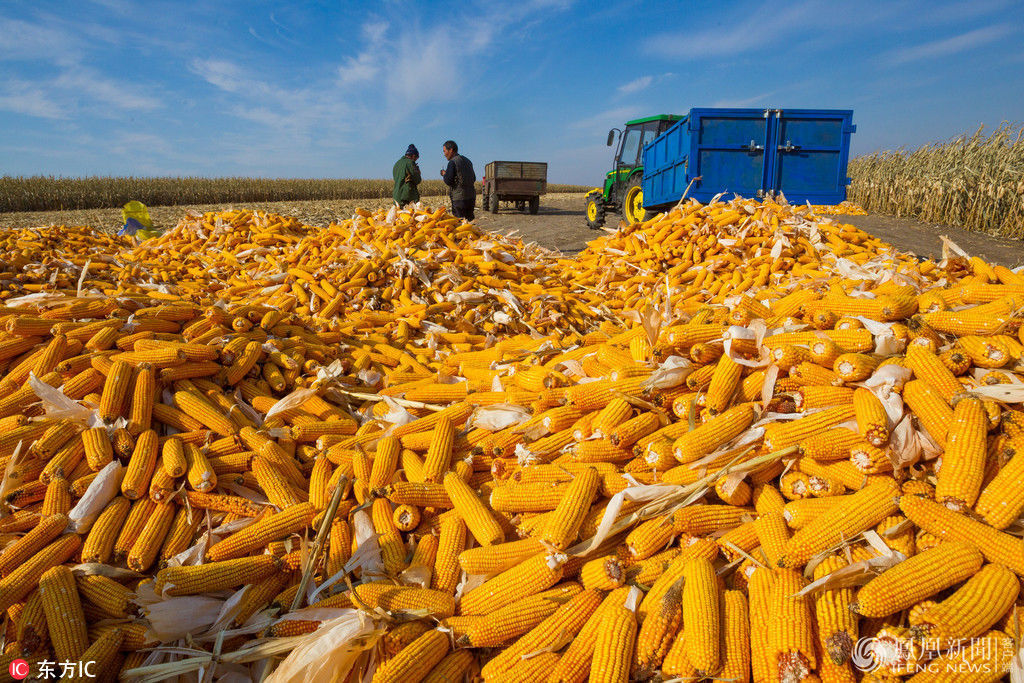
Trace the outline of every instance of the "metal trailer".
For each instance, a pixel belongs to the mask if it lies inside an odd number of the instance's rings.
[[[850,136],[857,130],[852,121],[853,110],[795,109],[717,109],[695,108],[643,148],[642,204],[646,211],[659,210],[676,203],[689,186],[688,196],[707,203],[716,195],[773,198],[782,195],[792,204],[838,204],[846,199]]]
[[[519,211],[529,209],[529,214],[537,214],[539,210],[539,197],[546,193],[547,179],[547,162],[506,161],[492,161],[486,165],[484,178],[482,184],[482,209],[497,214],[500,201],[515,202]]]

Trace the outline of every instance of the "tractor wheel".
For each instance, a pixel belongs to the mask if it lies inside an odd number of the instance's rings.
[[[592,229],[599,229],[605,224],[605,206],[603,198],[600,193],[595,192],[587,196],[585,205],[586,209],[587,224]]]
[[[489,210],[489,193],[483,192],[481,199],[481,209],[485,212]]]
[[[622,211],[627,224],[631,225],[644,221],[646,216],[646,211],[644,208],[641,181],[640,177],[634,177],[627,187],[624,197]]]
[[[499,209],[499,200],[497,192],[493,191],[490,196],[489,209],[492,214],[497,214]]]
[[[529,200],[529,212],[532,216],[538,214],[539,210],[539,197],[531,197]]]

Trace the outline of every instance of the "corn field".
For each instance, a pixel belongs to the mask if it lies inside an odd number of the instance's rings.
[[[118,207],[131,200],[138,200],[150,206],[165,206],[249,202],[366,199],[391,197],[393,184],[390,179],[274,179],[247,177],[206,178],[198,177],[92,177],[71,178],[48,176],[5,176],[0,177],[0,212],[45,211]],[[440,180],[425,180],[419,187],[422,196],[446,195],[446,188]],[[548,189],[551,193],[585,191],[590,187],[549,184]]]
[[[981,127],[972,135],[961,135],[947,142],[927,144],[915,150],[887,150],[856,158],[850,162],[849,173],[853,179],[849,198],[872,213],[882,213],[959,226],[969,230],[1013,238],[1024,238],[1024,125],[1003,123],[987,136]]]

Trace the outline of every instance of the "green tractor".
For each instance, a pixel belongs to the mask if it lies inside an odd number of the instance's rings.
[[[587,223],[593,230],[604,226],[606,214],[620,212],[628,224],[644,221],[645,212],[641,184],[643,175],[642,160],[642,148],[683,117],[678,115],[668,115],[662,114],[628,121],[622,131],[614,127],[608,134],[607,147],[615,144],[617,132],[619,142],[614,160],[613,169],[606,174],[603,190],[596,188],[587,194],[585,200]]]

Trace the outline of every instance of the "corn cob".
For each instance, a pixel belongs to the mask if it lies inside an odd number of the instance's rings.
[[[445,658],[450,648],[448,637],[438,629],[426,632],[377,669],[372,679],[373,683],[417,683],[425,678],[433,668]]]
[[[987,525],[950,509],[936,502],[917,496],[905,495],[899,498],[899,507],[903,514],[922,530],[934,535],[944,543],[955,541],[962,542],[980,551],[987,561],[1004,565],[1020,576],[1024,576],[1024,559],[1020,556],[1024,548],[1024,541],[994,529]]]
[[[767,651],[770,655],[768,664],[771,678],[777,676],[783,680],[799,680],[805,677],[818,666],[813,634],[813,623],[808,598],[796,595],[806,583],[800,573],[789,568],[777,571],[769,598],[772,614],[768,622]]]
[[[81,542],[77,535],[65,535],[43,548],[12,572],[0,580],[0,609],[5,611],[12,605],[20,601],[37,586],[41,576],[48,570],[65,562],[80,548]]]
[[[463,595],[459,608],[462,615],[485,614],[551,587],[561,578],[563,562],[559,557],[538,553],[520,564],[501,573]]]
[[[484,546],[501,544],[504,540],[504,532],[495,519],[492,512],[483,504],[472,489],[456,474],[450,472],[444,476],[444,488],[456,510],[466,523],[468,529],[480,545]]]
[[[986,451],[987,420],[980,400],[968,397],[957,402],[953,412],[953,420],[935,490],[936,499],[948,506],[970,507],[974,505],[981,489]]]
[[[709,675],[713,672],[717,672],[721,663],[720,635],[721,625],[720,597],[717,577],[710,561],[700,558],[691,559],[684,570],[682,600],[682,616],[686,629],[686,659],[696,670],[699,675]]]
[[[442,591],[405,586],[396,586],[386,583],[363,583],[356,587],[354,592],[357,603],[372,609],[379,608],[389,612],[424,612],[439,618],[451,617],[455,611],[455,598]]]
[[[79,660],[89,647],[89,643],[86,621],[78,591],[71,570],[63,566],[55,566],[45,572],[39,579],[39,589],[48,626],[50,639],[57,657],[62,661]]]
[[[7,576],[58,537],[66,528],[69,521],[66,514],[55,514],[43,518],[30,532],[6,547],[0,557],[0,576]]]
[[[153,564],[171,528],[176,512],[175,506],[169,504],[157,505],[143,527],[127,555],[126,565],[134,571],[144,572]]]
[[[243,529],[212,545],[206,552],[206,557],[213,563],[242,557],[272,541],[280,539],[304,529],[310,524],[316,512],[310,503],[299,503],[281,512],[265,516]]]
[[[677,439],[673,445],[673,453],[677,461],[684,464],[692,462],[713,451],[742,433],[750,425],[754,418],[754,407],[748,403],[733,407]]]
[[[130,500],[135,500],[145,495],[149,491],[150,483],[157,466],[158,450],[158,436],[154,430],[148,429],[139,434],[121,486],[121,493]]]
[[[635,616],[631,610],[621,606],[611,606],[603,615],[595,643],[593,660],[590,669],[590,681],[601,681],[625,683],[629,680],[630,666],[634,652],[637,628]]]
[[[863,616],[874,617],[886,616],[906,608],[951,586],[976,573],[983,563],[982,554],[975,548],[963,543],[952,541],[910,557],[870,582],[859,591],[851,607]]]
[[[873,526],[897,510],[895,499],[898,494],[898,488],[892,480],[885,479],[870,484],[856,493],[843,497],[841,501],[795,533],[786,545],[783,557],[778,562],[778,566],[791,568],[803,565],[813,555]]]
[[[539,540],[530,538],[519,540],[511,541],[491,546],[483,546],[466,550],[458,554],[458,563],[462,570],[470,574],[494,574],[508,569],[517,564],[522,560],[534,555],[544,548]]]
[[[165,567],[156,574],[154,588],[158,594],[169,596],[194,595],[238,586],[263,579],[279,571],[282,565],[279,559],[269,554],[207,563],[202,565]]]
[[[554,510],[541,540],[562,551],[575,541],[584,519],[597,493],[599,481],[597,470],[589,466],[577,474]]]
[[[564,590],[558,588],[532,596],[483,616],[467,628],[464,638],[469,647],[493,647],[514,640],[531,630],[556,611],[560,603],[581,592],[579,585],[569,584]]]
[[[518,663],[523,655],[563,642],[566,637],[575,637],[602,603],[603,594],[599,591],[583,591],[563,604],[550,616],[483,666],[482,673],[485,679],[494,676],[503,676],[509,673]],[[541,676],[538,670],[525,680],[536,680]],[[546,671],[554,670],[555,662],[549,662],[546,667]],[[625,666],[627,670],[629,663],[627,659]]]

